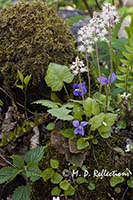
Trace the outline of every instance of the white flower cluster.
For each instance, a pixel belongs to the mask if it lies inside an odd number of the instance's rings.
[[[92,19],[90,19],[89,23],[85,26],[82,27],[78,32],[78,41],[80,45],[79,44],[79,48],[78,46],[79,51],[83,52],[87,51],[87,53],[91,53],[94,50],[93,47],[98,41],[104,41],[108,42],[107,38],[106,37],[108,34],[108,27],[113,28],[115,24],[119,21],[119,18],[117,14],[116,8],[114,6],[110,6],[112,5],[108,3],[104,5],[101,13],[99,14],[98,14],[95,12]]]
[[[131,95],[129,92],[127,95],[125,91],[121,96],[123,98],[121,99],[128,100],[128,97],[132,96]]]
[[[71,69],[73,74],[76,75],[80,74],[78,73],[88,72],[88,70],[86,66],[84,64],[82,60],[80,60],[78,56],[76,57],[74,62],[72,62],[72,66],[71,64],[70,69]]]
[[[119,17],[117,13],[116,7],[115,6],[111,6],[111,5],[110,3],[106,3],[106,5],[105,3],[102,9],[101,16],[101,17],[104,21],[105,25],[108,27],[113,28],[115,25],[116,24],[119,22]]]

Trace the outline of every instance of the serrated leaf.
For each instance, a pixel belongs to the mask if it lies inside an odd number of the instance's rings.
[[[48,69],[46,75],[45,80],[48,86],[51,87],[52,91],[60,91],[62,88],[64,84],[64,82],[69,83],[71,83],[74,77],[74,75],[72,74],[67,66],[57,64],[53,63],[50,63],[48,67]]]
[[[80,150],[87,148],[89,146],[89,142],[84,139],[85,138],[81,138],[77,140],[77,149]]]
[[[72,115],[70,115],[68,114],[72,111],[63,107],[59,107],[61,108],[57,108],[49,109],[48,112],[49,113],[53,116],[58,117],[56,118],[62,120],[67,121],[65,120],[70,121],[74,119]]]
[[[17,155],[11,155],[13,156],[9,156],[13,159],[13,165],[19,169],[22,169],[24,166],[24,161],[22,157]]]
[[[61,189],[65,190],[69,190],[68,189],[70,185],[70,183],[66,180],[62,180],[64,181],[61,181],[59,185]]]
[[[57,173],[54,173],[51,179],[51,182],[54,184],[59,184],[61,182],[63,178],[60,174],[56,172]]]
[[[24,200],[28,200],[32,199],[30,198],[32,190],[31,186],[27,185],[28,186],[21,186],[17,187],[13,193],[12,198],[14,200],[21,200],[19,199]]]
[[[52,195],[55,196],[59,196],[61,192],[60,188],[57,186],[53,188],[51,192]]]
[[[114,187],[119,184],[123,182],[124,182],[124,178],[121,176],[113,176],[115,177],[111,177],[110,182],[111,187]]]
[[[0,184],[5,183],[3,182],[8,182],[14,179],[22,170],[14,168],[15,167],[8,167],[10,166],[2,168],[0,170]]]
[[[58,105],[60,105],[60,103],[56,103],[48,100],[38,100],[34,102],[32,102],[32,104],[36,103],[34,104],[39,104],[43,106],[45,106],[49,108],[58,108]]]
[[[54,170],[52,168],[49,168],[45,169],[42,173],[42,177],[44,181],[46,181],[51,178],[52,178],[52,177],[54,174]]]
[[[54,169],[58,169],[59,165],[59,161],[54,159],[50,159],[50,166]]]
[[[43,157],[44,151],[44,147],[42,146],[39,147],[39,146],[27,152],[26,153],[24,159],[27,163],[31,163],[34,162],[38,163]]]
[[[73,196],[75,192],[75,188],[71,185],[70,185],[67,190],[64,191],[65,196]]]
[[[28,163],[27,167],[26,168],[26,175],[29,179],[30,178],[31,181],[34,182],[38,180],[41,176],[42,172],[39,168],[38,165],[38,163]]]

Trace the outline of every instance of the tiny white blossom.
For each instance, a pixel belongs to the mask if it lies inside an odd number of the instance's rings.
[[[79,59],[78,55],[77,57],[76,57],[74,62],[72,62],[72,66],[71,64],[70,69],[71,69],[73,74],[76,75],[80,74],[78,73],[88,72],[88,70],[86,66],[85,66],[83,61]]]
[[[131,152],[129,151],[133,150],[133,144],[131,140],[129,139],[126,140],[126,145],[125,152]]]
[[[123,99],[128,100],[128,97],[132,95],[129,93],[127,95],[125,91],[121,96]]]
[[[119,17],[115,6],[113,6],[109,3],[105,3],[102,9],[101,15],[100,15],[103,20],[103,21],[106,25],[108,27],[113,28],[115,25],[116,24],[119,22]]]
[[[51,200],[60,200],[60,197],[53,197],[53,199]]]

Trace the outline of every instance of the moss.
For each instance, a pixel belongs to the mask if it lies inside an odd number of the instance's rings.
[[[11,91],[15,87],[15,83],[17,79],[17,70],[19,69],[25,75],[32,74],[32,80],[31,85],[33,86],[38,84],[44,78],[47,67],[50,62],[53,62],[61,64],[66,64],[71,63],[76,54],[75,51],[75,42],[73,37],[71,33],[65,23],[56,13],[52,8],[47,7],[47,5],[42,2],[33,2],[31,3],[19,3],[6,9],[0,10],[0,65],[3,77],[4,77],[4,86],[6,90]]]

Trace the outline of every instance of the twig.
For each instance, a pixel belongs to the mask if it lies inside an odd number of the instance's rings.
[[[101,8],[98,2],[98,0],[95,0],[97,6],[101,11]]]
[[[83,0],[83,2],[88,11],[89,14],[91,18],[93,17],[93,13],[90,7],[87,2],[87,0]]]
[[[126,194],[128,190],[128,187],[127,187],[124,192],[122,196],[121,200],[124,200]]]

